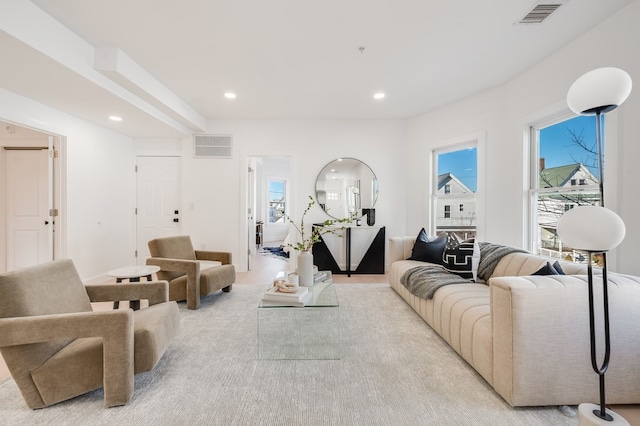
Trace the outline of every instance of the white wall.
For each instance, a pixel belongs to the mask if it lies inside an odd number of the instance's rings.
[[[291,158],[291,217],[298,222],[310,195],[315,196],[315,180],[320,170],[329,162],[339,157],[353,157],[362,160],[372,168],[380,183],[380,193],[376,207],[376,225],[386,225],[387,235],[403,235],[406,227],[404,222],[406,205],[404,149],[406,137],[404,121],[361,121],[339,120],[334,121],[230,120],[232,121],[210,121],[207,133],[233,135],[234,150],[232,159],[193,159],[191,139],[183,140],[183,206],[193,203],[198,207],[183,225],[183,232],[191,235],[195,246],[231,251],[237,268],[242,271],[246,269],[246,255],[249,235],[246,223],[246,200],[247,158],[251,156],[285,156]],[[307,223],[324,220],[328,217],[316,204],[307,218]]]
[[[0,88],[0,119],[65,137],[60,162],[66,164],[66,172],[63,176],[61,215],[58,224],[59,229],[66,229],[67,240],[60,257],[72,258],[82,278],[89,281],[94,278],[101,277],[108,270],[133,263],[134,232],[133,199],[135,192],[132,147],[131,138],[91,124],[77,118],[4,90]]]
[[[635,82],[640,82],[640,57],[637,53],[637,41],[640,37],[640,1],[636,1],[572,43],[505,85],[468,98],[409,120],[407,156],[409,193],[428,193],[430,170],[425,165],[433,148],[455,142],[463,135],[476,132],[486,135],[486,146],[479,149],[480,166],[485,170],[484,183],[479,182],[479,221],[484,224],[483,240],[518,246],[525,246],[526,188],[526,147],[524,133],[529,123],[568,110],[565,99],[567,91],[573,81],[588,70],[604,66],[614,66],[626,70]],[[637,261],[634,240],[640,237],[640,223],[636,220],[640,212],[640,202],[635,195],[636,181],[624,176],[634,176],[640,154],[640,131],[637,120],[640,115],[640,89],[636,88],[624,105],[607,116],[605,181],[607,206],[620,214],[627,226],[627,238],[613,254],[614,263],[612,269],[627,273],[640,274],[640,265]],[[414,235],[429,219],[426,199],[408,198],[407,203],[407,232]]]

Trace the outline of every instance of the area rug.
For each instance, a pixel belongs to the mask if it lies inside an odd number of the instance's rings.
[[[273,257],[276,257],[288,259],[289,257],[289,253],[284,251],[281,247],[262,247],[264,248],[260,249],[259,253],[263,255],[269,255]]]
[[[336,284],[339,301],[341,360],[268,361],[257,359],[257,306],[266,287],[262,285],[236,284],[230,293],[219,292],[204,298],[199,310],[187,310],[184,303],[180,304],[182,329],[154,371],[136,376],[134,396],[127,406],[103,409],[103,391],[97,390],[51,407],[35,411],[28,409],[12,379],[7,379],[0,383],[0,423],[8,425],[374,425],[575,425],[578,419],[564,414],[556,407],[512,408],[463,360],[386,284]]]

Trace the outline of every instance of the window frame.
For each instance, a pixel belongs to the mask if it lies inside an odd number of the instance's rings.
[[[571,179],[569,186],[561,187],[540,188],[539,170],[540,166],[540,130],[580,117],[567,109],[559,113],[538,121],[530,123],[527,131],[529,150],[528,172],[529,180],[527,190],[527,215],[528,231],[525,236],[527,248],[532,253],[545,256],[540,239],[538,213],[538,196],[543,195],[549,196],[553,194],[586,194],[594,191],[599,192],[599,184],[587,184],[582,180]],[[563,213],[575,207],[575,203],[566,202],[562,204]],[[559,242],[560,254],[562,251],[562,243]]]

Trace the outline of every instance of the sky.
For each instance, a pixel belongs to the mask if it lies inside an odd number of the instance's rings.
[[[540,130],[540,157],[545,159],[545,167],[548,168],[581,162],[586,165],[594,176],[598,176],[596,160],[596,155],[590,154],[574,142],[570,132],[571,130],[577,135],[582,135],[584,144],[595,151],[596,133],[596,123],[595,116],[578,116],[571,119]]]
[[[466,148],[456,151],[438,154],[438,175],[447,173],[451,173],[469,188],[473,192],[477,192],[477,148]]]

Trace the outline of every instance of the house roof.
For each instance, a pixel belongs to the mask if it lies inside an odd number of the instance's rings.
[[[469,193],[473,192],[452,173],[447,173],[438,175],[438,190],[440,190],[447,184],[454,182],[462,188],[464,193]]]
[[[579,171],[589,179],[592,183],[596,183],[597,179],[591,173],[582,163],[576,163],[544,169],[539,173],[539,188],[561,187],[567,185],[570,181]]]

